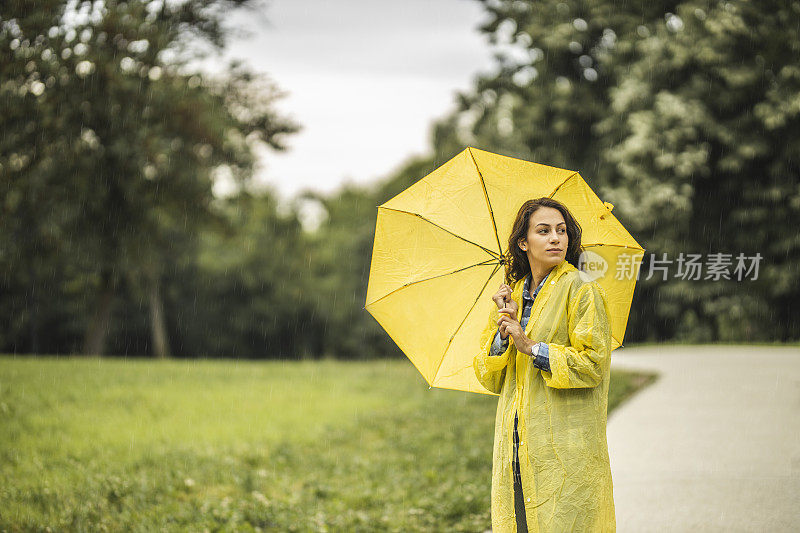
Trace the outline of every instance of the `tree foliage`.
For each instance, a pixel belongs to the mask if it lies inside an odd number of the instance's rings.
[[[189,0],[181,3],[141,0],[104,2],[6,3],[0,12],[0,80],[0,126],[4,132],[0,144],[0,169],[5,202],[1,220],[6,234],[2,257],[10,294],[20,287],[27,288],[10,312],[22,322],[38,324],[41,305],[33,305],[35,288],[68,268],[78,268],[82,291],[95,293],[85,323],[84,353],[102,353],[113,316],[114,303],[123,284],[149,300],[154,342],[160,355],[168,353],[163,321],[160,282],[165,264],[186,254],[200,226],[214,219],[212,187],[216,173],[225,173],[241,182],[249,176],[254,162],[253,148],[261,142],[280,149],[282,136],[297,127],[275,114],[270,105],[277,93],[271,85],[235,63],[219,77],[204,76],[190,68],[207,47],[222,49],[227,32],[222,23],[223,10],[248,4],[247,0]],[[29,338],[34,349],[41,334],[36,326]]]
[[[14,1],[0,4],[0,291],[7,305],[0,311],[0,347],[8,351],[95,352],[107,333],[109,353],[173,353],[180,356],[351,358],[401,355],[364,307],[377,207],[469,145],[580,172],[654,258],[673,260],[668,279],[648,277],[651,261],[643,264],[626,340],[752,341],[797,339],[800,240],[790,224],[800,215],[800,76],[800,3],[691,0],[619,3],[608,0],[480,0],[488,17],[480,30],[496,48],[495,68],[476,77],[471,89],[457,93],[458,108],[435,121],[428,155],[410,159],[398,171],[372,186],[346,186],[331,194],[305,194],[326,215],[317,229],[304,228],[299,208],[268,191],[254,192],[246,186],[259,144],[282,150],[284,137],[298,127],[275,113],[273,103],[280,94],[270,81],[235,63],[218,76],[203,75],[191,66],[203,55],[223,48],[230,31],[223,24],[226,9],[252,4],[248,0],[116,1],[45,0],[34,3]],[[675,278],[680,254],[762,255],[758,281]],[[214,198],[212,184],[222,177],[240,185],[231,198]]]
[[[681,254],[729,253],[734,265],[738,254],[763,257],[758,281],[660,279],[640,280],[627,337],[631,340],[683,339],[696,341],[789,339],[797,337],[798,317],[791,304],[798,296],[798,237],[787,225],[800,207],[798,170],[800,110],[794,103],[800,93],[797,62],[800,6],[797,2],[750,2],[676,1],[621,3],[604,0],[523,2],[500,0],[483,0],[489,19],[482,29],[499,48],[496,70],[478,77],[473,89],[459,95],[460,109],[437,122],[434,151],[451,155],[469,144],[547,164],[579,170],[603,198],[617,205],[615,213],[654,257],[677,261]],[[647,261],[642,268],[645,279],[650,275]]]
[[[698,329],[711,340],[785,340],[795,337],[800,325],[792,304],[800,293],[797,262],[800,257],[800,240],[787,224],[800,216],[800,107],[792,104],[800,94],[800,72],[796,59],[800,50],[800,4],[783,2],[743,3],[684,2],[661,23],[649,25],[631,45],[632,59],[616,69],[626,74],[611,92],[612,115],[601,124],[603,160],[608,164],[609,191],[629,220],[632,229],[640,234],[655,254],[675,257],[681,252],[721,253],[763,256],[763,264],[756,282],[659,282],[653,289],[654,313],[667,323],[658,332],[660,337],[681,337]]]

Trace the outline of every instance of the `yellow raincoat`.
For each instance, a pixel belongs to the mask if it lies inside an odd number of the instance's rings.
[[[532,532],[599,532],[616,531],[611,473],[607,448],[606,429],[611,337],[607,306],[603,290],[568,262],[562,261],[551,273],[534,301],[525,333],[532,341],[548,343],[551,373],[536,368],[530,355],[517,351],[512,338],[506,351],[500,356],[489,355],[497,327],[498,313],[495,307],[481,338],[482,352],[475,356],[473,364],[478,380],[490,391],[499,394],[495,426],[491,499],[492,531],[496,533],[516,531],[512,464],[514,416],[518,410],[519,458],[528,529]],[[512,297],[519,305],[521,316],[524,279],[514,283]]]

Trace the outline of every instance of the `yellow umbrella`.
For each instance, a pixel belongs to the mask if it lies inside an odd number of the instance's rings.
[[[491,296],[505,280],[504,260],[508,237],[518,209],[527,199],[549,197],[564,203],[582,227],[584,252],[582,269],[605,289],[609,307],[614,350],[622,344],[639,266],[644,250],[611,213],[612,205],[601,201],[577,172],[538,164],[469,147],[410,187],[379,207],[366,302],[366,307],[433,387],[488,393],[475,377],[472,362],[479,348],[479,338],[493,305]]]

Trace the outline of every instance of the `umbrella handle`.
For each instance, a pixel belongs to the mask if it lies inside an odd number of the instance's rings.
[[[507,302],[504,298],[502,305],[501,304],[497,304],[498,306],[498,310],[503,309],[506,305]],[[504,314],[510,316],[511,316],[509,312],[503,312],[498,314]],[[509,300],[510,302],[510,299]]]

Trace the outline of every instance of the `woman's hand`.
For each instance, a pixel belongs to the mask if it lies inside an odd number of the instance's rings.
[[[506,314],[502,314],[497,322],[501,337],[504,339],[511,335],[518,350],[529,355],[534,343],[528,338],[520,324],[516,319],[511,317]]]
[[[496,294],[492,298],[498,308],[498,313],[506,313],[513,318],[517,319],[518,305],[511,297],[512,293],[511,287],[503,283]]]
[[[511,297],[512,291],[511,287],[502,283],[498,291],[492,298],[498,308],[498,312],[501,316],[506,316],[517,321],[518,305]],[[508,333],[501,329],[501,338],[505,340],[508,336]],[[498,321],[498,326],[500,325],[500,321]]]

